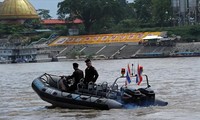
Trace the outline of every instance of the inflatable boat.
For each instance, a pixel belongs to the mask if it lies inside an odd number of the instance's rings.
[[[151,89],[149,84],[147,75],[145,75],[147,80],[147,88],[132,89],[125,86],[124,85],[119,88],[117,83],[120,78],[124,78],[126,77],[122,76],[116,79],[112,85],[110,85],[106,82],[101,83],[97,84],[89,83],[87,86],[83,84],[82,80],[77,86],[77,90],[71,91],[62,91],[59,86],[59,81],[64,78],[61,76],[51,75],[46,73],[33,80],[32,85],[33,90],[38,94],[41,99],[51,104],[56,107],[75,109],[99,109],[103,110],[114,109],[129,108],[133,108],[139,106],[148,106],[153,105],[164,106],[168,104],[169,103],[159,100],[155,99],[155,94],[153,90]]]

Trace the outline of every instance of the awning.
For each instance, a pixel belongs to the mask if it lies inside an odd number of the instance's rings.
[[[163,38],[163,37],[155,35],[150,35],[152,36],[147,36],[142,39],[145,40],[156,39],[160,39]]]

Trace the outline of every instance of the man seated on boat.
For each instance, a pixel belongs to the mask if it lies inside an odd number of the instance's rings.
[[[93,67],[90,59],[89,59],[85,60],[85,61],[87,68],[85,70],[85,75],[84,84],[86,84],[86,87],[90,81],[91,82],[95,83],[99,75],[96,69],[94,68],[96,67]]]
[[[74,71],[72,75],[71,76],[67,76],[66,79],[62,79],[60,83],[61,89],[65,91],[73,91],[77,89],[77,85],[80,81],[80,80],[84,78],[84,76],[83,71],[78,68],[79,64],[77,63],[73,63],[73,67]],[[71,81],[68,80],[72,80],[70,79],[74,80],[72,85],[70,87],[69,85]]]

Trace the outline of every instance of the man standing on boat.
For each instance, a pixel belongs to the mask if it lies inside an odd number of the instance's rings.
[[[87,68],[85,70],[85,77],[84,82],[87,86],[89,82],[91,82],[95,83],[99,75],[96,69],[94,68],[96,67],[93,67],[90,59],[89,59],[85,60],[85,61]]]

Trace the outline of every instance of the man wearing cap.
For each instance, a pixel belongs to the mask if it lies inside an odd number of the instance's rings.
[[[99,75],[96,69],[93,67],[90,59],[89,59],[85,60],[85,61],[87,68],[85,70],[85,77],[84,82],[87,86],[88,83],[92,81],[94,83],[95,83]]]

